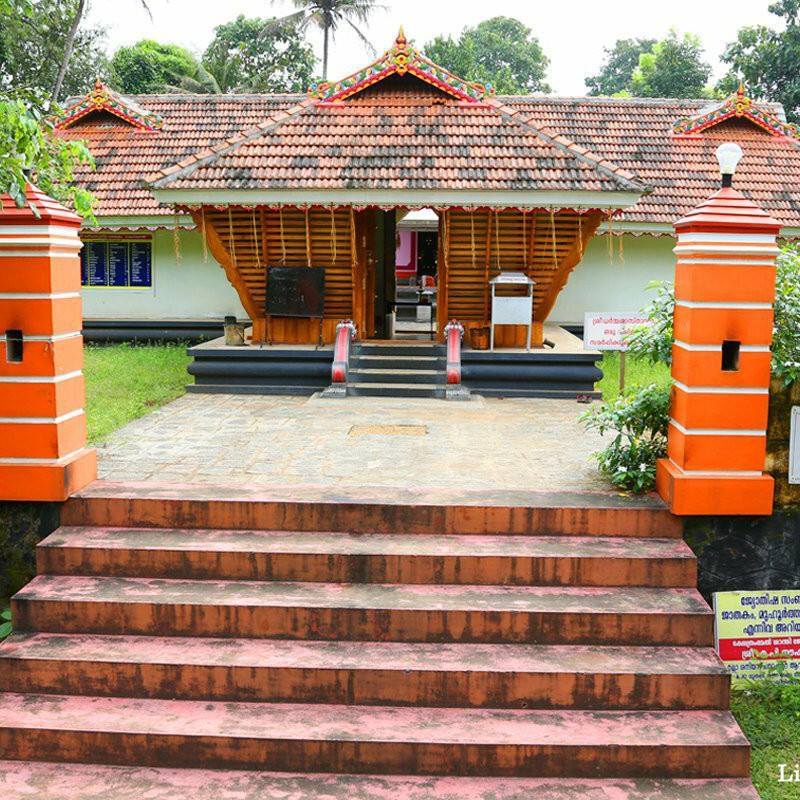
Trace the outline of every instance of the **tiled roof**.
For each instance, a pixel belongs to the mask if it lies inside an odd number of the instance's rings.
[[[157,185],[177,189],[273,189],[284,188],[602,191],[641,191],[644,187],[636,183],[634,175],[592,156],[585,147],[575,147],[567,138],[545,133],[534,120],[522,121],[516,111],[493,99],[482,103],[455,99],[411,76],[394,75],[340,103],[307,101],[294,107],[286,117],[243,135],[242,141],[191,157],[176,168],[157,175]]]
[[[721,141],[736,140],[745,150],[735,178],[735,186],[787,226],[800,227],[800,146],[737,117],[690,136],[675,136],[673,129],[676,120],[701,117],[711,108],[705,100],[526,97],[499,97],[471,104],[438,97],[418,88],[402,96],[395,88],[389,106],[374,87],[341,102],[314,103],[303,96],[157,95],[132,97],[137,104],[163,118],[161,130],[143,131],[94,113],[59,135],[87,139],[97,162],[97,173],[82,169],[77,177],[100,198],[99,215],[171,215],[171,208],[158,204],[141,181],[160,170],[176,175],[170,186],[216,186],[231,188],[254,185],[309,187],[362,186],[361,180],[391,187],[530,188],[533,183],[560,188],[614,188],[634,176],[653,190],[622,215],[629,222],[669,224],[709,196],[720,185],[714,152]],[[221,153],[214,164],[200,167],[187,177],[176,164],[186,166]],[[571,142],[586,150],[589,162],[571,154],[582,152],[566,143]],[[592,154],[607,161],[599,171],[591,165]],[[401,157],[409,169],[398,171],[396,157]]]
[[[95,194],[99,201],[96,214],[106,216],[173,215],[172,207],[159,204],[143,183],[143,178],[155,169],[169,166],[202,149],[221,142],[261,122],[274,111],[287,108],[297,103],[299,97],[287,95],[140,95],[130,99],[140,106],[158,115],[163,121],[160,129],[148,130],[130,126],[118,118],[104,112],[87,115],[67,128],[58,132],[59,136],[69,139],[85,139],[96,161],[96,170],[80,166],[76,171],[76,180]]]
[[[745,154],[737,169],[733,185],[786,226],[800,227],[800,146],[793,140],[772,134],[744,119],[731,118],[692,136],[676,136],[672,129],[676,120],[700,115],[710,107],[707,100],[516,97],[505,101],[523,110],[534,120],[552,129],[565,131],[574,141],[601,154],[619,166],[635,172],[653,190],[622,214],[623,221],[670,224],[710,196],[720,186],[715,150],[723,141],[737,141]],[[772,113],[781,112],[780,106],[766,106]]]

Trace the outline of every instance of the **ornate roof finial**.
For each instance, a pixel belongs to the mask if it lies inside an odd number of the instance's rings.
[[[395,44],[398,49],[404,49],[407,45],[407,39],[402,25],[400,25]]]
[[[66,108],[64,118],[57,122],[55,128],[60,129],[65,129],[89,114],[100,111],[105,111],[137,128],[151,131],[159,129],[163,125],[163,120],[159,115],[144,108],[131,98],[123,97],[104,83],[98,74],[95,79],[93,86],[85,96]]]

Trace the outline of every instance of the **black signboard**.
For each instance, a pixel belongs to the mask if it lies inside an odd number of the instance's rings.
[[[88,286],[108,286],[108,254],[106,241],[89,241],[84,245],[84,249],[86,261],[87,283]]]
[[[325,271],[323,267],[267,267],[266,314],[276,316],[301,317],[324,317]]]
[[[109,251],[109,276],[108,285],[112,287],[127,287],[129,283],[129,247],[128,242],[122,241],[110,241],[108,245]]]
[[[152,269],[151,246],[151,242],[130,242],[130,275],[129,286],[137,288],[152,286]]]

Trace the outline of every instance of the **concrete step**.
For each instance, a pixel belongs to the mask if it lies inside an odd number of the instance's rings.
[[[192,769],[136,768],[90,764],[61,764],[27,761],[0,761],[0,789],[5,800],[147,800],[265,800],[273,798],[290,800],[453,800],[612,800],[760,800],[750,781],[745,779],[698,779],[692,780],[630,779],[491,778],[304,774]]]
[[[446,358],[437,356],[393,356],[366,355],[351,358],[351,369],[366,368],[407,369],[437,369],[444,370],[446,366]]]
[[[389,343],[376,344],[366,343],[357,343],[353,349],[353,357],[370,356],[400,356],[423,357],[443,357],[446,353],[446,346],[423,341],[419,343],[404,342],[395,344]]]
[[[431,399],[445,399],[445,388],[444,383],[437,383],[429,380],[425,382],[390,382],[384,381],[348,383],[347,392],[353,396],[396,397]]]
[[[127,764],[138,766],[177,766],[202,763],[206,768],[341,773],[437,775],[444,769],[451,775],[537,777],[618,777],[747,778],[749,771],[749,745],[732,716],[726,711],[588,711],[431,708],[249,703],[93,697],[4,693],[0,697],[0,751],[8,759]]]
[[[366,383],[375,384],[445,384],[446,378],[444,370],[429,369],[365,368],[360,366],[349,371],[348,380],[350,384],[362,384]]]
[[[517,708],[644,709],[727,709],[729,700],[729,678],[711,648],[663,647],[605,647],[477,644],[416,644],[373,642],[179,638],[74,634],[14,633],[0,649],[0,685],[6,691],[190,699],[347,704]]]
[[[697,590],[660,588],[448,586],[179,580],[39,575],[11,599],[16,630],[27,631],[315,639],[347,639],[369,641],[555,643],[711,646],[713,639],[713,616]]]
[[[681,519],[670,514],[663,502],[654,496],[626,497],[612,494],[508,491],[487,488],[481,492],[406,490],[400,503],[378,498],[366,490],[339,489],[335,494],[323,490],[220,486],[146,482],[138,484],[97,481],[74,495],[61,507],[61,522],[65,525],[136,527],[215,528],[302,531],[336,530],[367,533],[516,534],[681,538],[683,525]]]
[[[242,580],[262,580],[379,583],[694,587],[696,583],[696,558],[682,539],[584,537],[467,536],[447,535],[315,533],[183,529],[62,527],[42,541],[37,548],[38,573],[49,574]]]

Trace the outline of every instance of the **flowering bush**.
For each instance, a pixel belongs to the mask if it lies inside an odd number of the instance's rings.
[[[669,388],[653,384],[632,393],[618,397],[614,402],[606,402],[585,412],[580,418],[588,430],[597,430],[602,436],[610,431],[616,434],[607,447],[595,454],[601,472],[614,486],[628,491],[643,492],[650,490],[654,486],[656,460],[666,454],[669,398]]]

